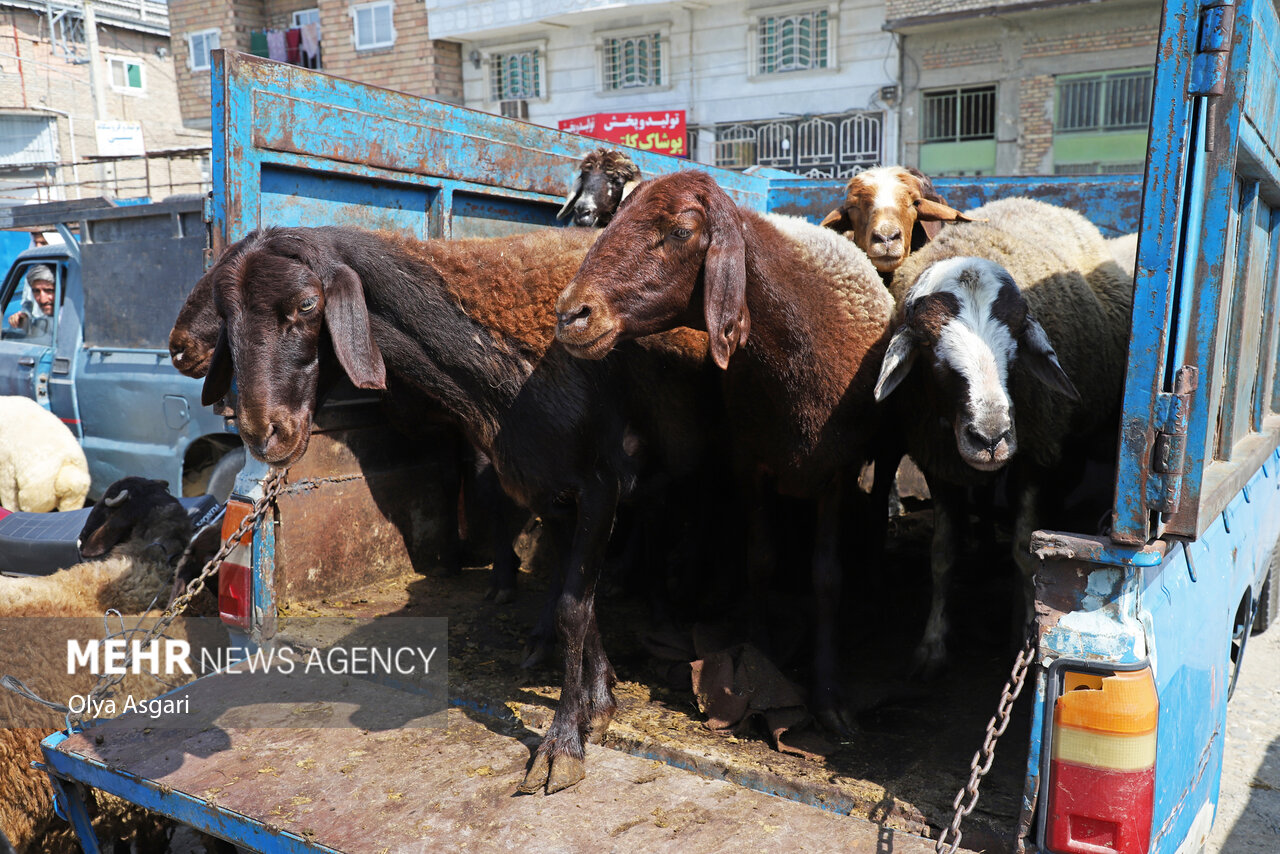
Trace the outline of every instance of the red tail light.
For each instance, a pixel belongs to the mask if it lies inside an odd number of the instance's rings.
[[[218,572],[218,599],[220,616],[223,622],[248,631],[252,626],[252,528],[239,538]],[[233,499],[228,502],[222,525],[221,533],[224,541],[230,540],[242,522],[252,511],[251,504]]]
[[[1053,711],[1044,842],[1047,850],[1056,854],[1147,854],[1153,813],[1158,700],[1150,668],[1106,674],[1077,670],[1068,665],[1058,672],[1062,684]]]

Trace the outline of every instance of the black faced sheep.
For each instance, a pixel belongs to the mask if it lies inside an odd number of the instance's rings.
[[[632,490],[650,447],[629,441],[628,426],[642,423],[624,377],[657,349],[668,366],[685,365],[695,379],[706,371],[705,347],[696,354],[657,342],[604,363],[574,360],[554,340],[556,295],[569,281],[599,231],[556,229],[508,238],[427,242],[352,228],[262,229],[243,239],[230,263],[219,262],[211,272],[214,303],[223,325],[205,380],[205,402],[221,399],[234,376],[239,389],[238,421],[247,449],[272,465],[289,465],[306,451],[318,386],[339,366],[359,388],[384,388],[388,372],[436,400],[492,464],[506,493],[538,514],[566,561],[555,617],[565,655],[561,702],[520,789],[558,791],[583,778],[584,738],[602,736],[614,713],[613,674],[601,641],[594,608],[595,584],[619,499]]]
[[[0,506],[10,511],[45,512],[82,508],[90,487],[90,478],[85,454],[72,432],[58,417],[31,399],[20,396],[0,396]]]
[[[173,565],[188,543],[193,529],[185,508],[168,493],[165,482],[133,477],[112,483],[88,517],[80,536],[84,562],[49,576],[34,578],[0,577],[0,614],[6,617],[102,617],[107,608],[134,615],[163,602],[163,594],[173,573]],[[42,760],[38,743],[49,731],[41,729],[1,729],[0,734],[0,831],[19,852],[79,851],[68,826],[54,815],[49,784],[43,772],[30,768],[30,762]],[[163,824],[140,809],[107,798],[94,823],[99,835],[133,838],[141,850],[155,845]],[[68,687],[49,698],[65,704],[70,694],[83,692],[87,687],[66,677]],[[6,695],[2,700],[11,708],[29,701]],[[40,675],[65,664],[65,658],[40,669]]]
[[[876,390],[877,399],[893,398],[895,431],[926,476],[934,502],[933,602],[924,638],[917,652],[917,664],[926,671],[937,670],[946,660],[945,590],[957,555],[957,538],[965,510],[964,488],[988,483],[1007,465],[1016,522],[1014,557],[1025,578],[1023,619],[1031,617],[1031,579],[1037,564],[1029,551],[1030,535],[1041,520],[1045,486],[1065,470],[1078,469],[1083,455],[1109,447],[1116,438],[1132,299],[1132,281],[1115,265],[1097,229],[1077,213],[1026,198],[999,200],[968,213],[989,223],[964,223],[947,229],[897,269],[892,288],[899,305],[897,327],[884,360]]]
[[[607,225],[623,200],[641,180],[641,173],[629,156],[621,151],[599,148],[584,157],[562,207],[557,214],[557,219],[563,220],[571,216],[574,225],[601,227]]]
[[[722,387],[740,479],[758,487],[770,480],[782,494],[817,500],[817,530],[812,569],[817,612],[813,688],[815,714],[830,728],[846,731],[852,724],[837,692],[835,636],[842,573],[837,555],[841,480],[853,476],[870,452],[878,415],[873,396],[875,374],[888,339],[892,300],[864,253],[847,239],[795,217],[764,216],[736,205],[708,174],[689,170],[643,183],[606,229],[557,303],[559,339],[577,356],[599,360],[625,340],[684,325],[708,329],[712,357],[725,372]],[[770,556],[762,541],[768,522],[757,512],[748,528],[754,588]]]

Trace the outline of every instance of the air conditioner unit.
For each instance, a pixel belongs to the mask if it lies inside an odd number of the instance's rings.
[[[507,118],[522,119],[528,119],[528,102],[525,100],[507,100],[500,102],[500,115]]]

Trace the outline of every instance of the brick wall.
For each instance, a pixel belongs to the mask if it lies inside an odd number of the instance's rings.
[[[1049,75],[1022,78],[1019,85],[1019,138],[1020,155],[1019,174],[1037,174],[1052,170],[1044,168],[1053,143],[1053,107],[1054,77]]]
[[[174,192],[200,192],[201,169],[199,156],[169,159],[152,156],[147,164],[139,160],[104,165],[85,162],[98,153],[93,98],[88,64],[75,64],[54,50],[43,15],[27,10],[6,7],[0,8],[0,42],[7,46],[4,52],[21,58],[0,57],[0,111],[45,115],[57,120],[59,165],[51,177],[62,187],[50,190],[46,198],[77,198],[75,175],[79,176],[81,195],[111,194],[124,199],[148,195],[157,199]],[[208,147],[209,134],[188,129],[180,122],[174,64],[168,38],[98,23],[103,102],[100,106],[103,118],[141,123],[145,148],[150,152],[168,149]],[[109,61],[112,56],[142,65],[144,89],[140,94],[112,90]],[[35,108],[43,104],[69,114],[69,118]],[[145,183],[149,164],[151,177],[150,191]],[[72,149],[80,164],[72,168]]]
[[[938,69],[997,62],[1001,55],[1001,46],[997,43],[945,45],[924,52],[921,56],[921,66],[926,69]]]
[[[1131,48],[1155,47],[1158,37],[1157,21],[1148,26],[1138,26],[1114,30],[1110,29],[1065,35],[1049,35],[1029,39],[1024,46],[1024,57],[1038,57],[1120,50]]]
[[[261,0],[171,0],[169,7],[172,50],[183,122],[193,126],[208,128],[210,123],[210,74],[208,70],[196,71],[190,70],[188,34],[211,29],[220,31],[220,47],[247,52],[250,46],[250,33],[265,28],[265,11]]]

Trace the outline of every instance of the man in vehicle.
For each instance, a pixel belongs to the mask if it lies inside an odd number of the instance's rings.
[[[32,267],[27,274],[27,283],[34,305],[24,302],[23,308],[9,316],[8,323],[11,328],[25,331],[28,337],[49,336],[55,308],[55,276],[53,270],[47,265],[39,264]]]

